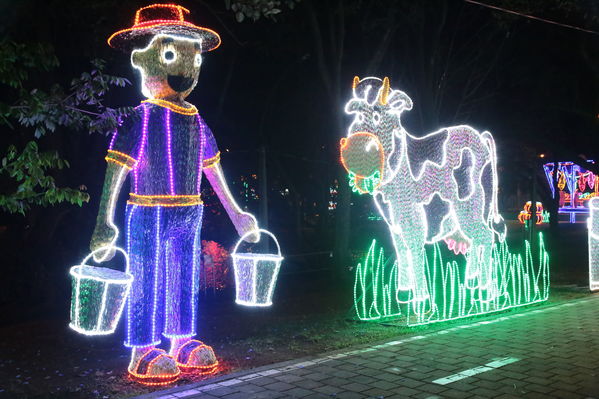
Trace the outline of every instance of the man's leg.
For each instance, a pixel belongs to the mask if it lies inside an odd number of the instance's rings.
[[[174,207],[168,212],[175,212],[179,221],[177,225],[171,226],[171,232],[166,247],[166,272],[165,281],[166,285],[165,312],[165,336],[171,339],[170,354],[179,362],[181,367],[211,371],[217,364],[213,349],[199,341],[191,339],[196,335],[196,325],[201,246],[200,234],[203,208],[199,206],[191,207]]]
[[[125,346],[132,348],[132,354],[128,370],[134,377],[149,383],[158,383],[170,381],[178,376],[180,372],[174,360],[161,351],[154,347],[160,343],[163,290],[163,266],[161,257],[162,239],[162,211],[160,207],[144,207],[133,205],[128,205],[126,214],[127,232],[127,250],[130,260],[129,271],[134,277],[127,304],[127,321]]]

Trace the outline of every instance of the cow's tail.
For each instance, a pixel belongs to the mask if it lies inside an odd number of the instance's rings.
[[[488,220],[489,226],[498,236],[500,243],[504,241],[506,234],[506,224],[498,209],[498,182],[497,159],[495,144],[494,140],[490,132],[486,131],[481,134],[484,143],[488,146],[491,162],[490,161],[492,177],[491,190],[491,203],[490,201]]]

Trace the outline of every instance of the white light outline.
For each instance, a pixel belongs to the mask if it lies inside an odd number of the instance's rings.
[[[280,246],[278,241],[274,234],[264,229],[251,230],[242,235],[236,244],[231,254],[235,276],[236,284],[236,303],[244,306],[261,307],[267,307],[272,305],[272,295],[277,281],[281,263],[284,258],[282,255]],[[238,253],[239,247],[247,237],[256,233],[259,237],[258,243],[261,238],[261,234],[265,234],[271,237],[274,241],[277,247],[277,254]],[[273,273],[272,280],[269,285],[266,297],[267,302],[263,303],[258,303],[256,289],[258,276],[257,267],[259,261],[271,261],[275,262],[275,267]],[[240,300],[239,282],[242,277],[239,273],[236,261],[241,259],[252,260],[252,301]]]
[[[589,261],[589,287],[590,291],[595,291],[599,290],[599,251],[594,251],[593,247],[599,248],[599,231],[594,231],[593,228],[596,218],[599,218],[599,197],[594,197],[589,200],[589,207],[590,215],[587,220]],[[592,245],[594,241],[596,245]]]
[[[129,264],[129,258],[127,252],[118,247],[108,245],[99,248],[93,251],[82,260],[79,265],[74,266],[70,269],[69,273],[73,278],[76,284],[74,310],[73,314],[74,318],[68,326],[75,331],[84,335],[106,335],[111,334],[115,331],[125,306],[134,277],[128,272]],[[98,313],[98,317],[96,321],[96,328],[93,330],[87,330],[81,327],[79,322],[80,304],[79,298],[80,288],[80,284],[82,279],[92,280],[104,283],[104,286],[100,309]],[[107,251],[112,250],[120,252],[124,255],[126,264],[125,273],[126,279],[108,279],[95,276],[91,276],[81,273],[85,267],[89,267],[86,263],[93,258],[95,254],[101,251]],[[104,313],[106,306],[108,284],[125,285],[124,299],[121,304],[116,316],[113,321],[114,325],[107,330],[102,330]]]

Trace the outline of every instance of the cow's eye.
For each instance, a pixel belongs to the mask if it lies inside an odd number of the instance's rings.
[[[194,66],[196,67],[200,67],[202,62],[202,60],[201,53],[200,55],[199,53],[195,55],[194,62]]]
[[[379,124],[381,119],[381,116],[379,112],[374,112],[372,117],[375,124]]]
[[[167,64],[169,64],[173,62],[177,59],[177,53],[173,46],[169,45],[164,48],[163,48],[161,56],[163,62]]]
[[[365,118],[364,117],[363,113],[359,112],[357,116],[357,120],[359,123],[363,123]]]

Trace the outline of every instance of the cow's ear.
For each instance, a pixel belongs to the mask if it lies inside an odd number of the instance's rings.
[[[360,112],[360,106],[361,102],[360,100],[352,99],[346,104],[345,108],[345,112],[348,114],[352,114]]]

